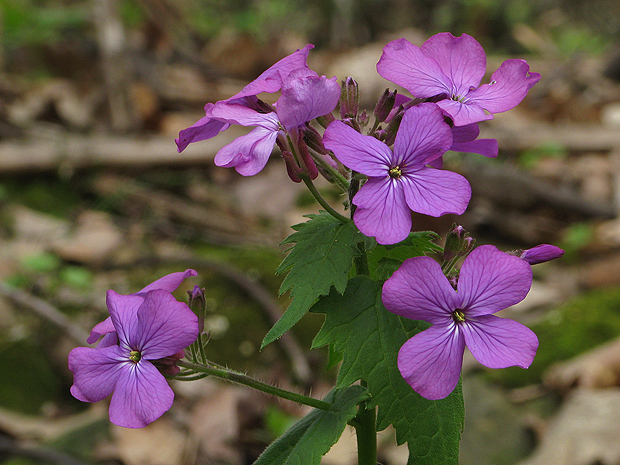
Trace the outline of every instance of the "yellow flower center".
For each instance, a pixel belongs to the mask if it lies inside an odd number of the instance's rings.
[[[453,315],[452,315],[455,322],[465,322],[466,319],[465,316],[464,312],[460,309],[456,309],[455,311],[454,309]]]
[[[130,356],[129,357],[132,362],[137,363],[141,360],[141,354],[139,351],[135,351],[135,350],[130,352]]]
[[[400,167],[398,166],[394,166],[396,167],[390,168],[388,172],[390,177],[394,179],[399,179],[402,175],[402,171]]]

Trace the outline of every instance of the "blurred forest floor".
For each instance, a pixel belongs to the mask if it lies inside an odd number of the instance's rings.
[[[309,43],[316,43],[308,64],[321,75],[353,76],[360,84],[363,105],[370,109],[389,83],[376,75],[375,66],[387,41],[404,36],[418,45],[438,30],[473,34],[487,49],[489,75],[507,57],[523,57],[542,78],[519,107],[482,124],[482,136],[499,140],[500,154],[496,161],[458,153],[445,158],[449,168],[465,175],[474,188],[471,204],[462,217],[414,218],[417,229],[431,229],[443,235],[456,220],[481,243],[494,243],[506,251],[550,242],[567,250],[563,259],[534,267],[535,281],[527,300],[503,314],[528,324],[540,338],[539,352],[531,369],[486,370],[466,356],[464,371],[466,415],[461,464],[620,464],[620,218],[620,48],[620,7],[611,1],[585,2],[587,13],[566,10],[561,2],[444,2],[437,6],[411,1],[297,3],[292,0],[178,3],[164,0],[0,1],[0,464],[251,464],[266,445],[307,411],[295,405],[211,380],[173,384],[177,396],[171,411],[143,430],[125,430],[108,423],[106,401],[87,406],[71,397],[67,355],[106,314],[105,290],[132,293],[167,273],[193,268],[200,273],[175,293],[180,300],[197,283],[208,291],[209,358],[273,383],[322,397],[329,389],[335,372],[325,370],[326,353],[307,350],[322,318],[309,314],[291,334],[259,352],[260,340],[287,305],[286,296],[276,298],[282,277],[273,274],[286,249],[278,245],[315,205],[301,187],[290,182],[277,153],[261,174],[248,179],[212,164],[216,150],[244,132],[236,128],[177,153],[173,138],[204,115],[203,104],[227,98],[280,58]],[[354,433],[346,434],[324,460],[324,464],[349,465],[355,455]],[[396,447],[390,430],[381,437],[380,460],[385,465],[406,463],[406,447]],[[340,209],[338,195],[326,182],[319,188]]]

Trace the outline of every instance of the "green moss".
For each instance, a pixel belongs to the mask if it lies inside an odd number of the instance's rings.
[[[501,370],[490,370],[487,374],[490,378],[509,387],[516,387],[540,382],[543,374],[548,367],[557,362],[569,359],[583,353],[620,335],[620,287],[588,292],[548,312],[543,320],[529,327],[537,334],[540,344],[534,361],[529,369],[525,370],[517,367],[513,367]]]

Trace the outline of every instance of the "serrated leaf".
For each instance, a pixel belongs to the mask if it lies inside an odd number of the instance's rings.
[[[367,390],[361,386],[357,385],[341,389],[334,389],[326,396],[324,400],[333,404],[328,411],[315,409],[296,423],[282,436],[275,441],[263,452],[253,465],[318,465],[322,458],[339,439],[347,424],[357,413],[357,405],[369,397]]]
[[[371,277],[379,281],[386,281],[402,262],[409,258],[440,252],[444,250],[433,241],[439,238],[437,233],[430,231],[423,231],[421,232],[413,232],[403,241],[397,244],[389,245],[377,245],[372,251],[368,253],[368,261],[371,274]]]
[[[360,254],[357,243],[370,240],[359,232],[352,221],[342,223],[324,211],[316,215],[308,215],[309,221],[293,226],[296,231],[282,243],[294,243],[288,254],[278,268],[277,273],[290,270],[281,285],[280,295],[290,289],[292,301],[284,314],[265,336],[261,348],[277,339],[301,319],[320,296],[328,294],[332,286],[340,293],[344,292],[353,257]]]
[[[344,356],[336,386],[346,386],[360,379],[364,379],[372,396],[371,403],[378,405],[377,429],[381,430],[391,424],[395,427],[398,444],[407,441],[410,453],[409,462],[417,465],[458,464],[458,446],[464,419],[464,409],[460,384],[447,398],[437,401],[427,400],[419,395],[404,381],[397,367],[397,354],[404,342],[418,332],[428,327],[427,323],[405,320],[386,310],[381,301],[381,284],[364,277],[356,277],[349,281],[344,295],[333,292],[319,300],[310,311],[327,315],[323,326],[313,341],[313,348],[333,343],[335,350],[343,352]]]

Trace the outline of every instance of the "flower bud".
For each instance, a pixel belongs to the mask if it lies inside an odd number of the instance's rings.
[[[301,183],[302,180],[300,176],[304,171],[302,168],[297,165],[291,152],[286,150],[281,152],[284,159],[286,168],[287,169],[287,173],[292,181],[296,183]]]
[[[204,329],[204,322],[206,307],[206,299],[204,293],[205,289],[195,285],[193,290],[187,291],[189,298],[188,304],[191,310],[196,314],[198,318],[199,332],[202,333]]]
[[[324,147],[322,137],[318,131],[314,127],[307,125],[303,132],[303,139],[309,148],[322,155],[326,155],[330,152]]]
[[[394,144],[395,138],[397,133],[404,114],[404,108],[402,104],[398,110],[389,123],[385,130],[387,135],[385,141],[385,143],[389,146]]]
[[[452,227],[452,230],[447,234],[444,249],[443,258],[444,262],[448,262],[460,257],[467,255],[472,250],[475,241],[463,227],[455,223]]]
[[[180,369],[177,365],[177,362],[183,358],[184,358],[185,354],[184,350],[180,350],[180,351],[170,356],[159,359],[152,361],[153,365],[165,376],[172,377],[179,373]]]
[[[343,82],[342,80],[340,103],[340,110],[341,118],[355,118],[359,109],[359,91],[357,82],[351,77],[347,77]]]
[[[367,114],[366,110],[364,110],[358,115],[357,119],[361,127],[365,127],[369,123],[370,119],[368,115]]]
[[[381,122],[385,121],[392,110],[394,106],[396,99],[396,90],[392,92],[387,88],[377,103],[374,110],[374,115],[377,121]]]
[[[331,122],[335,121],[335,118],[332,113],[328,113],[328,114],[321,116],[317,117],[316,120],[324,129],[328,127]]]
[[[542,244],[529,249],[524,250],[520,253],[519,257],[527,262],[531,265],[537,264],[552,260],[560,257],[564,255],[564,250],[558,247],[552,245],[546,244]]]
[[[304,170],[312,180],[316,179],[318,175],[318,171],[315,163],[312,157],[309,152],[308,147],[304,141],[303,137],[299,137],[297,145],[299,149],[299,153],[301,157],[301,162],[304,166]]]

